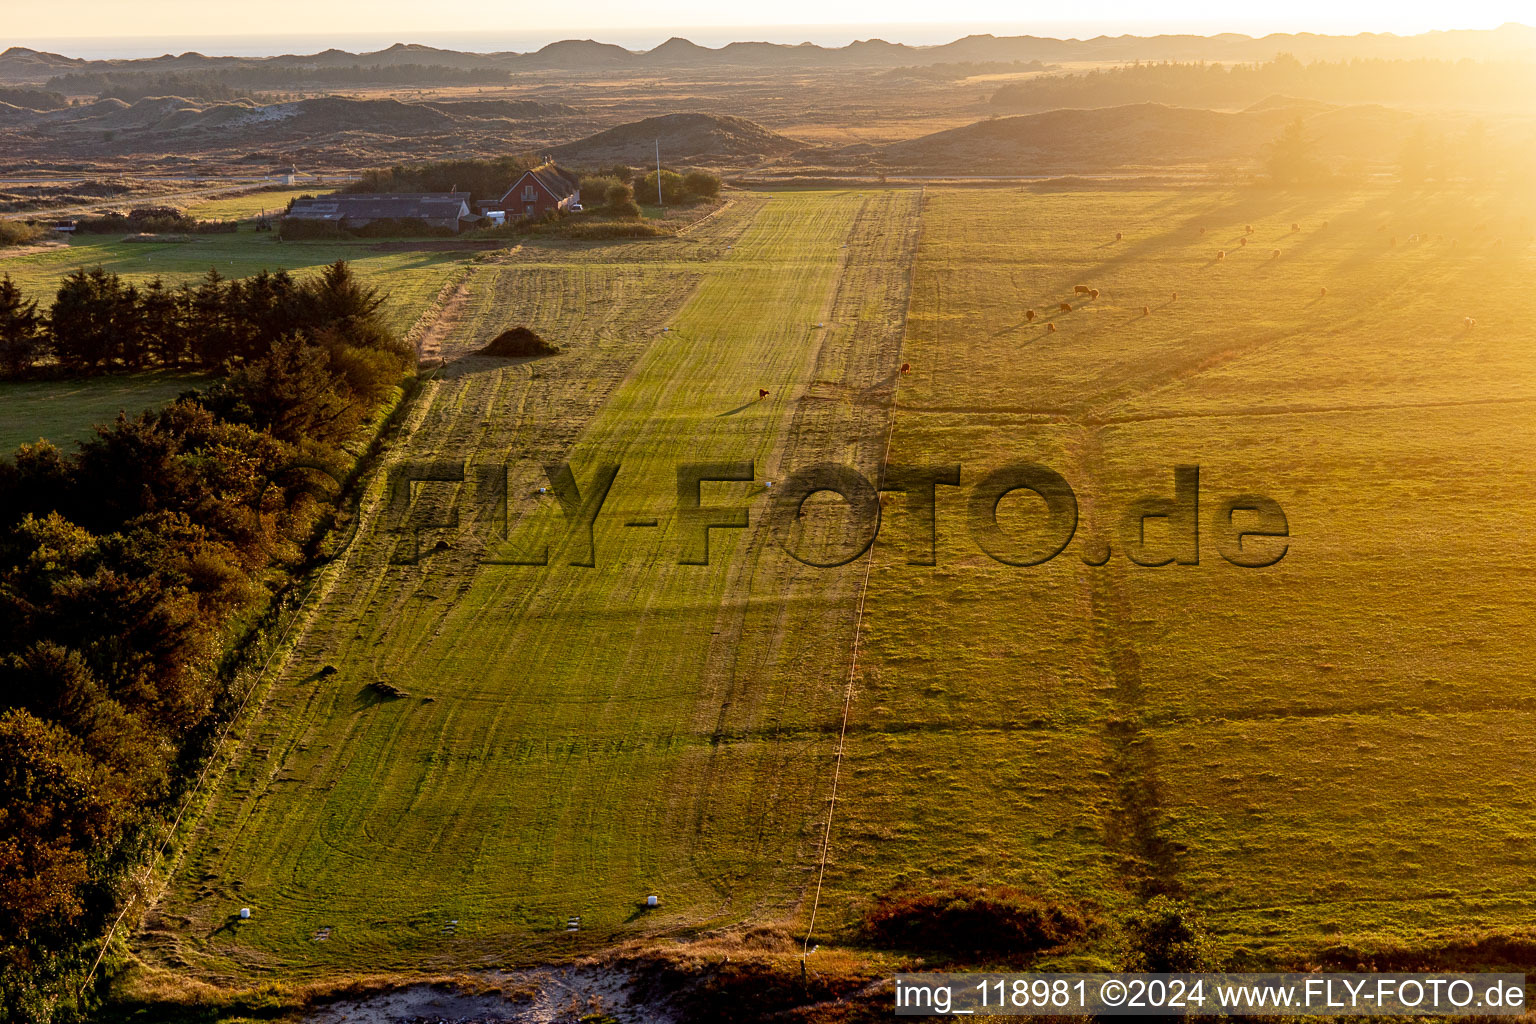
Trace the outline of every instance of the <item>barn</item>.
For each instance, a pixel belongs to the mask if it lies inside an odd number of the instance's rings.
[[[504,211],[507,220],[522,219],[536,219],[557,210],[563,211],[579,205],[580,199],[577,176],[558,167],[552,161],[527,171],[518,178],[500,199],[489,206]]]
[[[346,229],[358,228],[378,220],[410,220],[421,221],[432,227],[447,229],[456,233],[468,222],[474,220],[469,208],[470,192],[447,193],[332,194],[315,198],[301,198],[293,201],[287,214],[288,219],[334,223]]]

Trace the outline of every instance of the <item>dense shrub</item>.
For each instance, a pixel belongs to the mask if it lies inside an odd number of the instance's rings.
[[[899,890],[877,897],[864,915],[863,928],[869,940],[888,947],[913,950],[939,950],[952,953],[982,953],[1025,957],[1070,946],[1092,933],[1094,922],[1083,910],[1074,905],[1048,900],[1006,885],[986,886],[943,883],[919,889]]]
[[[218,666],[232,626],[299,563],[326,509],[295,465],[331,467],[338,475],[348,460],[344,446],[410,364],[412,352],[376,319],[381,299],[339,262],[299,285],[281,274],[227,283],[212,273],[195,290],[158,290],[158,307],[99,269],[64,284],[101,308],[75,311],[95,329],[109,316],[112,330],[91,342],[120,350],[120,333],[151,337],[175,320],[180,345],[253,346],[227,380],[159,410],[103,427],[71,457],[46,442],[23,447],[0,465],[0,1020],[40,1022],[71,1006],[89,960],[79,955],[116,914],[122,880],[143,860],[145,836],[172,808],[233,702]]]

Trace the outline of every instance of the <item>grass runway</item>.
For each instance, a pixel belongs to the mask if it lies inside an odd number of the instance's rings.
[[[873,554],[816,940],[847,939],[869,894],[939,876],[1012,883],[1089,900],[1111,916],[1158,891],[1186,896],[1207,912],[1224,948],[1270,954],[1337,943],[1435,943],[1451,932],[1518,928],[1531,912],[1532,754],[1527,528],[1535,508],[1532,245],[1510,196],[956,188],[748,194],[683,236],[619,245],[528,245],[472,266],[443,356],[387,461],[462,461],[466,482],[417,484],[407,533],[373,483],[356,540],[325,577],[315,609],[134,945],[146,962],[216,978],[328,975],[525,963],[626,940],[758,922],[804,931],[818,866],[865,562],[814,570],[787,557],[762,525],[769,481],[817,461],[852,464],[873,479],[889,442],[891,464],[960,463],[961,487],[938,489],[936,566],[912,565],[915,523],[902,496],[889,496]],[[965,528],[965,493],[987,470],[1024,459],[1066,477],[1080,504],[1076,539],[1049,564],[1021,569],[989,560]],[[1125,560],[1119,518],[1137,495],[1170,495],[1175,464],[1201,466],[1201,563],[1140,567]],[[706,502],[750,507],[750,529],[710,531],[710,566],[677,564],[676,463],[751,459],[758,482],[705,484]],[[1216,555],[1209,513],[1221,496],[1249,492],[1277,499],[1290,521],[1289,553],[1267,569],[1239,569]],[[585,489],[598,462],[622,465],[595,527],[596,568],[573,566],[540,466],[567,460]],[[499,362],[470,354],[512,323],[529,323],[568,348],[551,360]],[[805,528],[842,542],[836,503],[815,501]],[[1037,510],[1017,496],[999,506],[1005,529],[1039,527]],[[549,566],[485,564],[545,541]],[[409,695],[377,700],[376,679]]]

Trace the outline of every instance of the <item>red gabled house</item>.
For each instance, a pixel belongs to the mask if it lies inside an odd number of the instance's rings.
[[[524,219],[536,219],[556,210],[566,210],[579,203],[580,198],[577,178],[550,162],[527,171],[517,179],[501,199],[490,205],[505,212],[507,220]]]

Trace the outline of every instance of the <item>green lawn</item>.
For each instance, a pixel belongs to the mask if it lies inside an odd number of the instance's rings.
[[[236,196],[203,200],[193,203],[187,207],[187,213],[193,217],[206,220],[250,219],[257,217],[264,211],[270,213],[284,211],[291,200],[301,196],[321,194],[329,190],[319,185],[306,188],[293,188],[254,192]]]
[[[161,405],[204,382],[204,377],[177,373],[159,372],[96,377],[72,381],[0,381],[0,457],[8,456],[19,445],[47,439],[67,450],[73,442],[92,437],[92,426],[113,421],[120,411],[132,415]]]

